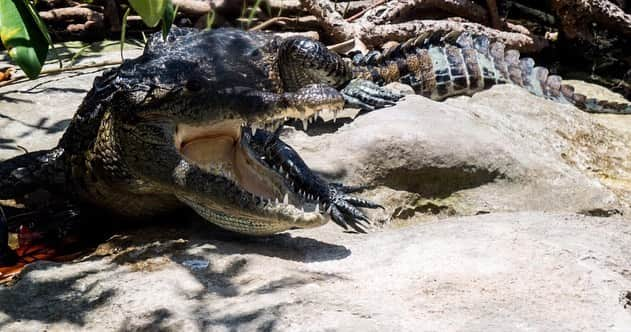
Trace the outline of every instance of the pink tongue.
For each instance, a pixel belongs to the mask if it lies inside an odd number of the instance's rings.
[[[236,147],[234,138],[230,136],[216,136],[216,137],[196,139],[187,143],[181,147],[181,154],[185,156],[187,160],[207,170],[214,169],[218,167],[233,174],[233,180],[236,180],[242,188],[260,197],[276,197],[272,188],[262,182],[260,173],[259,175],[254,167],[241,149]]]
[[[181,152],[187,159],[204,168],[210,168],[220,166],[232,169],[234,160],[234,138],[227,136],[219,136],[211,138],[205,138],[197,139],[186,144],[181,148]]]
[[[261,197],[265,197],[269,198],[276,197],[272,188],[268,185],[264,184],[260,174],[257,173],[255,169],[250,163],[252,162],[246,157],[244,152],[240,149],[237,149],[235,156],[236,166],[235,171],[240,184],[244,188],[249,192]]]

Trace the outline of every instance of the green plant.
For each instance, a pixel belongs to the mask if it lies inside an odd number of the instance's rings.
[[[30,2],[23,0],[0,0],[0,38],[10,57],[25,73],[31,79],[37,77],[41,70],[47,55],[49,46],[52,43],[46,27]]]
[[[52,42],[46,26],[39,16],[34,7],[34,2],[26,0],[0,0],[0,38],[10,57],[24,72],[29,78],[33,79],[37,77],[41,71]],[[166,37],[175,18],[177,11],[170,0],[129,0],[130,5],[141,17],[144,23],[150,27],[155,27],[162,21],[162,34]],[[121,36],[121,44],[124,40],[125,32],[125,20],[124,18]],[[127,17],[128,11],[123,17]]]

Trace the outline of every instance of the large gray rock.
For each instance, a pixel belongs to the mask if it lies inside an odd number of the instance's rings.
[[[368,235],[348,234],[331,224],[312,230],[294,231],[267,238],[253,239],[228,234],[200,221],[142,228],[110,239],[89,256],[71,263],[38,262],[28,267],[13,285],[0,286],[0,329],[12,331],[39,330],[329,330],[606,331],[631,331],[631,223],[620,214],[628,213],[631,200],[631,117],[587,115],[571,107],[543,100],[514,87],[500,86],[479,94],[439,103],[411,95],[396,106],[362,115],[340,128],[320,126],[305,133],[288,128],[283,137],[317,170],[333,180],[374,186],[360,195],[385,204],[386,211],[371,211],[371,218],[380,222]],[[0,89],[0,160],[22,153],[18,145],[32,151],[54,146],[97,72],[43,78]],[[608,219],[575,214],[614,215]]]
[[[623,219],[535,213],[515,213],[456,218],[358,235],[343,233],[333,225],[261,239],[238,239],[200,224],[182,229],[150,228],[112,239],[93,255],[78,262],[61,264],[41,262],[31,265],[15,285],[0,289],[0,329],[8,331],[48,330],[94,330],[251,331],[255,330],[304,331],[626,331],[631,330],[631,245],[631,223]]]
[[[310,136],[300,131],[290,131],[287,141],[299,150],[310,166],[337,180],[352,184],[378,185],[368,196],[389,206],[391,218],[410,218],[415,212],[446,215],[526,210],[579,212],[593,214],[607,214],[628,211],[631,200],[631,145],[631,132],[604,125],[592,116],[571,106],[541,99],[515,86],[499,86],[474,96],[455,98],[439,103],[414,95],[408,96],[396,106],[360,116],[334,133]]]

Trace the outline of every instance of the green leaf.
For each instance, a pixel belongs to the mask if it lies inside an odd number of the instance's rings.
[[[211,8],[210,12],[206,15],[206,25],[204,29],[206,31],[208,31],[212,29],[212,25],[213,25],[216,18],[215,11]]]
[[[127,22],[127,18],[130,12],[130,8],[127,8],[127,9],[124,14],[122,21],[121,33],[120,42],[120,50],[121,60],[125,61],[124,60],[124,53],[123,55],[126,32]]]
[[[172,25],[175,19],[178,7],[174,8],[174,7],[171,0],[167,0],[167,3],[162,20],[162,31],[163,39],[166,40],[167,36]]]
[[[156,27],[160,20],[164,15],[168,0],[128,0],[131,6],[141,17],[143,21],[147,26],[152,27]]]
[[[45,26],[35,11],[27,1],[21,0],[0,0],[0,38],[8,53],[11,58],[25,73],[31,79],[36,78],[39,74],[45,61],[47,55],[50,42],[50,37]]]

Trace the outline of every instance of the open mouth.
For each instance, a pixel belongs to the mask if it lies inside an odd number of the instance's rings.
[[[201,168],[211,176],[219,178],[237,188],[239,197],[232,206],[225,206],[214,202],[213,198],[195,197],[186,196],[182,199],[204,217],[216,217],[216,213],[239,217],[249,220],[262,220],[277,219],[295,224],[296,228],[327,223],[329,217],[325,215],[326,204],[301,186],[300,174],[285,163],[269,149],[269,143],[277,139],[272,132],[284,123],[284,119],[249,125],[240,120],[227,120],[212,122],[197,126],[178,123],[175,136],[176,149],[187,162]],[[314,121],[319,115],[319,110],[314,110],[309,116],[301,120],[306,123]],[[286,224],[282,228],[288,228]]]

